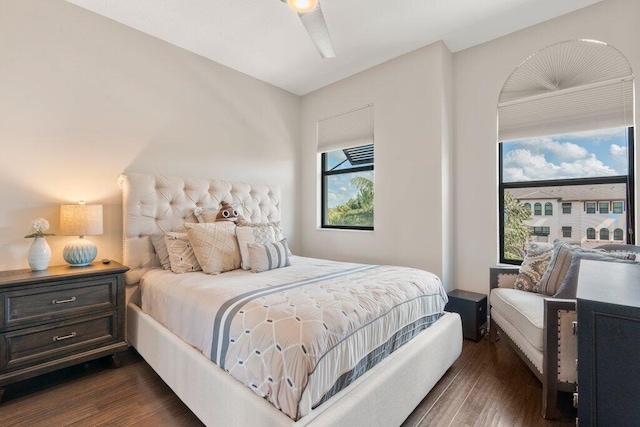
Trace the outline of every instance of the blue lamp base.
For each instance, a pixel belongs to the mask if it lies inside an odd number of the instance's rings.
[[[70,266],[74,267],[87,266],[97,257],[97,246],[92,242],[82,237],[69,243],[63,248],[63,258]]]

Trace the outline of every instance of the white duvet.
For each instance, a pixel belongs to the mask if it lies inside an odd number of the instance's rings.
[[[420,270],[400,267],[353,264],[293,256],[289,267],[256,274],[241,269],[213,276],[198,272],[179,274],[155,268],[146,273],[140,281],[142,309],[182,339],[197,349],[294,420],[302,417],[439,318],[447,301],[446,293],[436,275]]]

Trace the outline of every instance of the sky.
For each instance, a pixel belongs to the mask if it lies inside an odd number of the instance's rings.
[[[374,171],[366,171],[364,172],[350,173],[344,174],[332,175],[327,177],[328,181],[328,188],[329,190],[327,195],[329,208],[344,204],[346,202],[351,198],[355,198],[358,192],[358,188],[351,183],[352,179],[358,176],[363,176],[372,180],[374,179]]]
[[[570,134],[534,138],[507,142],[503,143],[503,182],[510,182],[561,179],[626,175],[628,170],[626,128],[616,128]]]

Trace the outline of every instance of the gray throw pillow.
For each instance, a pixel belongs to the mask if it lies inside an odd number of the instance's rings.
[[[538,284],[534,286],[533,291],[551,296],[556,294],[564,280],[571,263],[573,255],[575,250],[579,249],[583,252],[596,253],[605,253],[609,256],[619,259],[636,260],[636,254],[628,252],[607,252],[602,249],[594,248],[590,249],[580,248],[580,246],[557,239],[554,242],[554,249],[546,271]]]
[[[621,263],[635,263],[637,261],[621,259],[612,253],[600,252],[588,252],[578,248],[573,250],[573,255],[570,264],[563,281],[558,290],[553,296],[555,298],[575,299],[577,292],[577,286],[580,264],[581,260],[592,260]]]

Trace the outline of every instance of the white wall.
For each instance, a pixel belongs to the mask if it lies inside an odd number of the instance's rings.
[[[298,156],[300,98],[296,96],[61,0],[2,0],[0,8],[0,269],[27,268],[26,255],[31,240],[23,238],[32,219],[42,216],[52,223],[52,231],[57,232],[60,203],[74,203],[80,200],[104,204],[104,235],[91,238],[99,247],[99,258],[121,259],[121,197],[116,178],[122,171],[132,171],[213,178],[279,185],[283,191],[283,222],[294,252],[297,248],[297,217],[298,197],[296,160]],[[72,237],[55,236],[48,238],[53,254],[52,264],[62,264],[61,249]]]
[[[450,235],[450,222],[443,216],[450,210],[450,200],[443,196],[443,188],[447,188],[448,160],[443,161],[449,154],[451,119],[451,84],[443,84],[445,74],[451,71],[451,54],[443,43],[438,42],[387,62],[304,96],[302,100],[301,134],[302,140],[300,163],[301,170],[300,227],[302,255],[359,262],[403,265],[426,269],[439,275],[448,283],[448,268],[445,264],[447,247],[443,241]],[[319,229],[319,174],[317,150],[317,120],[370,103],[374,103],[375,173],[375,196],[374,231],[354,231]]]
[[[470,49],[454,54],[455,122],[455,149],[454,172],[455,194],[455,282],[458,288],[488,293],[488,269],[498,261],[497,171],[497,131],[496,126],[497,102],[502,86],[513,69],[533,53],[553,43],[579,38],[600,40],[618,49],[627,57],[636,73],[640,73],[640,27],[637,22],[640,15],[640,0],[608,0]],[[639,96],[636,81],[636,100]],[[636,123],[638,123],[638,111],[636,107]]]

